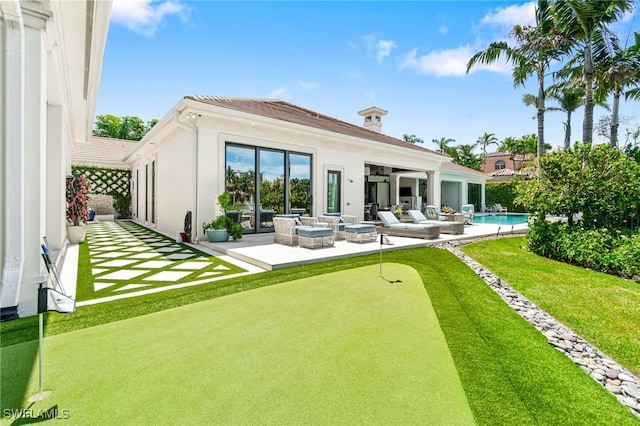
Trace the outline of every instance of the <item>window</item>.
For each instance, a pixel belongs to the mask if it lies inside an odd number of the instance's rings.
[[[340,213],[341,185],[341,171],[335,171],[329,170],[327,178],[327,213]]]
[[[506,164],[504,160],[499,160],[495,162],[495,170],[499,170],[504,169],[506,168]]]
[[[311,214],[312,187],[311,182],[311,171],[312,157],[308,154],[252,146],[226,143],[226,155],[225,178],[227,191],[232,197],[231,210],[238,210],[240,214],[240,224],[250,233],[273,231],[273,215],[285,213]]]

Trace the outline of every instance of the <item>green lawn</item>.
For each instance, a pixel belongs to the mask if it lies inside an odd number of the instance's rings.
[[[464,246],[462,250],[484,265],[525,296],[635,374],[640,376],[640,285],[632,281],[543,258],[529,252],[524,248],[525,242],[524,237],[489,240]]]
[[[214,419],[217,424],[304,423],[333,424],[337,423],[470,424],[473,418],[452,358],[428,296],[417,272],[410,267],[398,264],[385,266],[386,271],[402,282],[391,284],[379,278],[376,265],[298,280],[48,338],[46,343],[48,383],[54,384],[54,395],[33,408],[65,407],[73,421],[79,423],[143,424],[153,419],[166,423],[201,423]],[[3,355],[18,363],[30,342],[5,348]],[[30,394],[37,392],[37,377],[32,377],[28,387]]]
[[[423,314],[414,319],[405,314],[417,311],[413,303],[398,310],[393,298],[375,297],[364,305],[359,300],[376,295],[364,290],[350,294],[348,305],[340,294],[330,294],[337,309],[326,305],[324,292],[307,294],[317,281],[325,282],[335,272],[370,265],[377,272],[378,254],[280,270],[135,298],[80,308],[75,315],[47,314],[47,333],[49,342],[63,341],[77,334],[102,341],[102,345],[68,347],[60,343],[58,350],[81,352],[65,364],[72,371],[76,364],[94,374],[111,373],[104,383],[91,384],[87,374],[81,388],[65,390],[69,404],[84,400],[91,391],[113,402],[112,392],[120,398],[112,405],[103,405],[98,417],[123,409],[140,411],[140,424],[158,424],[151,410],[158,397],[164,405],[186,405],[196,413],[206,411],[213,422],[218,411],[223,414],[240,405],[252,413],[234,419],[237,424],[277,400],[273,395],[290,396],[289,386],[303,396],[317,393],[316,404],[274,405],[275,414],[263,423],[296,423],[298,412],[308,412],[307,424],[359,423],[358,419],[349,418],[337,401],[331,401],[325,388],[332,375],[325,374],[330,363],[318,361],[333,354],[343,354],[334,365],[334,376],[358,374],[350,357],[368,354],[358,361],[382,374],[389,365],[364,350],[378,343],[367,338],[391,331],[383,351],[395,351],[393,368],[408,369],[414,376],[410,381],[376,380],[374,384],[362,378],[364,398],[353,397],[358,410],[378,411],[376,393],[393,395],[406,386],[420,394],[409,398],[411,406],[433,392],[447,392],[427,374],[423,376],[413,348],[415,343],[427,363],[435,349],[423,347],[426,329],[413,320],[434,322],[425,304]],[[433,247],[384,253],[384,262],[406,265],[415,271],[428,295],[476,423],[490,425],[565,425],[640,424],[629,410],[567,358],[549,345],[544,337],[506,305],[478,276],[450,253]],[[0,324],[2,331],[2,408],[24,408],[22,401],[32,393],[37,351],[35,318],[28,318]],[[282,350],[282,359],[291,360],[290,347],[296,339],[311,340],[305,357],[303,375],[272,375],[275,364],[268,354]],[[223,380],[231,367],[208,361],[191,374],[175,361],[194,352],[200,358],[200,347],[237,363],[237,374]],[[199,318],[204,327],[184,331],[188,336],[168,354],[160,356],[154,340],[169,341],[162,333],[182,333],[180,322]],[[349,325],[349,316],[368,318],[361,324],[367,331],[341,338],[317,324],[331,321],[337,331]],[[257,332],[257,326],[281,311],[289,314],[289,333],[276,332],[276,323]],[[224,305],[236,311],[237,327],[215,320],[216,310],[203,307]],[[157,387],[141,392],[127,384],[137,376],[155,376]],[[383,271],[388,281],[403,280],[395,284],[383,282],[385,288],[399,289],[409,280],[386,264]],[[225,389],[224,395],[216,395],[208,383],[229,386],[249,383],[246,399],[238,389]],[[381,283],[377,276],[371,280],[357,270],[348,282],[362,284],[365,289]],[[148,342],[142,326],[156,318],[173,318],[151,334]],[[183,399],[180,386],[203,386],[204,397]],[[57,393],[62,393],[60,378],[51,373],[46,383]],[[280,291],[297,296],[292,300],[264,297]],[[250,299],[261,300],[267,305],[259,309],[241,302]],[[359,390],[360,377],[355,383],[339,386],[340,391]],[[222,335],[236,344],[222,347],[217,344]],[[103,330],[124,331],[110,339]],[[316,312],[325,312],[308,331]],[[269,388],[256,397],[251,388]],[[323,418],[316,418],[314,410],[323,407]],[[120,355],[101,355],[100,347]],[[378,424],[404,423],[383,418]],[[40,403],[44,408],[52,407],[54,399]],[[186,413],[181,420],[193,420],[196,414]],[[64,401],[56,401],[60,410],[70,406]],[[429,381],[422,391],[412,385]],[[313,378],[307,385],[300,377]],[[49,362],[65,362],[52,357]],[[347,343],[355,344],[349,352]]]

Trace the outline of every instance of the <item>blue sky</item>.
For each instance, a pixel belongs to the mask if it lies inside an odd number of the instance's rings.
[[[358,125],[363,124],[358,112],[373,105],[388,111],[383,120],[383,133],[401,139],[404,134],[414,134],[425,141],[425,148],[435,148],[431,140],[446,137],[455,139],[457,144],[471,144],[485,132],[494,133],[498,139],[536,133],[535,109],[521,104],[522,94],[536,92],[536,82],[532,79],[523,87],[513,88],[509,65],[502,63],[465,73],[468,58],[494,41],[506,39],[513,24],[533,24],[534,3],[521,1],[354,1],[278,1],[186,1],[114,0],[104,60],[96,114],[132,115],[144,119],[161,118],[186,94],[280,99]],[[545,115],[546,140],[554,147],[562,145],[564,113],[551,111]],[[622,105],[621,114],[637,125],[640,121],[640,103],[629,102]],[[640,27],[634,15],[630,15],[613,29],[622,36]],[[581,108],[573,116],[573,141],[582,138],[582,112]],[[596,118],[607,113],[604,109],[596,108]]]

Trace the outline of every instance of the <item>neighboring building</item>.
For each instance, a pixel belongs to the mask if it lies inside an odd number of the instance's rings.
[[[327,212],[341,212],[365,219],[365,204],[374,202],[381,208],[403,203],[419,209],[423,204],[447,204],[456,209],[469,202],[469,187],[476,198],[472,202],[482,205],[486,176],[480,172],[453,164],[449,156],[381,134],[381,117],[387,112],[375,107],[359,112],[365,119],[364,126],[358,126],[279,100],[196,96],[188,95],[178,102],[167,115],[156,124],[125,160],[132,170],[132,207],[134,219],[166,233],[174,234],[183,228],[187,212],[191,212],[193,234],[202,237],[200,224],[211,220],[220,213],[216,205],[216,196],[225,191],[232,192],[234,208],[240,211],[245,232],[269,232],[273,230],[270,218],[275,214],[293,212],[317,215]]]
[[[508,180],[520,171],[523,167],[523,163],[532,160],[532,156],[528,155],[516,155],[515,157],[511,154],[507,152],[495,152],[486,155],[482,164],[483,171],[486,175],[490,176],[492,181],[504,180]]]
[[[0,65],[0,84],[3,102],[0,106],[1,169],[0,266],[2,273],[0,288],[0,301],[2,320],[35,314],[38,284],[44,281],[46,272],[41,256],[40,246],[45,235],[50,249],[61,258],[66,248],[66,225],[65,178],[71,172],[71,151],[74,144],[86,141],[91,132],[109,22],[111,2],[87,0],[68,1],[62,0],[37,1],[1,0],[0,5]]]

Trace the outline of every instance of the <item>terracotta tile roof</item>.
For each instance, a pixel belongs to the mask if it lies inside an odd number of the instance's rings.
[[[349,123],[325,115],[278,99],[266,99],[187,95],[183,98],[207,104],[293,123],[333,132],[348,136],[360,138],[444,156],[449,157],[441,153],[398,139]]]
[[[118,139],[98,137],[90,137],[87,142],[83,142],[75,143],[71,151],[72,162],[76,163],[80,162],[84,163],[89,162],[112,162],[116,163],[124,161],[122,160],[137,147],[137,141],[133,141]]]
[[[507,152],[495,152],[493,153],[487,153],[485,157],[486,158],[501,157],[505,157],[511,160],[511,153]],[[516,162],[517,161],[529,161],[533,159],[534,158],[532,154],[527,154],[523,155],[518,153],[515,157]]]
[[[496,177],[499,176],[512,176],[515,174],[514,170],[505,168],[503,169],[496,170],[490,173],[487,174],[490,176]]]

